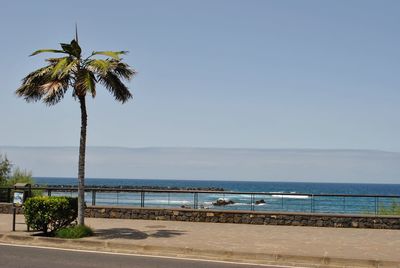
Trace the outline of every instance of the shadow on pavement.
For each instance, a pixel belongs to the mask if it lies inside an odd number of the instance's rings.
[[[182,231],[172,230],[166,230],[164,229],[151,231],[147,232],[143,232],[135,229],[127,228],[112,228],[108,229],[99,229],[95,231],[95,236],[101,239],[126,239],[141,240],[146,239],[150,237],[161,238],[167,238],[182,235],[186,232]]]

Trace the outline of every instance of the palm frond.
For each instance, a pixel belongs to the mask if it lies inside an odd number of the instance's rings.
[[[102,55],[110,57],[116,60],[120,60],[120,55],[123,55],[128,53],[128,51],[96,51],[91,54],[93,55]]]
[[[30,56],[32,56],[42,53],[66,53],[66,52],[62,50],[50,49],[39,49],[41,50],[37,50],[33,52]]]
[[[42,98],[43,94],[41,90],[38,90],[41,88],[34,85],[29,85],[31,84],[27,85],[20,85],[22,86],[18,88],[16,92],[17,96],[22,97],[23,97],[26,102],[34,102],[38,101]]]
[[[64,59],[66,57],[60,57],[56,58],[48,58],[44,60],[47,62],[48,62],[53,65],[56,65],[59,61]]]
[[[30,73],[24,78],[22,80],[23,84],[29,83],[33,81],[35,82],[39,82],[39,80],[47,76],[50,76],[53,68],[55,66],[51,65],[49,65],[44,67],[43,67],[36,70]]]
[[[48,105],[54,105],[61,101],[63,98],[67,90],[69,85],[69,81],[70,77],[66,76],[61,79],[57,79],[50,81],[47,83],[41,86],[41,88],[43,92],[44,97],[43,98],[43,102]]]
[[[25,77],[22,81],[22,85],[16,91],[17,95],[24,98],[27,102],[36,101],[40,100],[44,93],[41,88],[42,85],[47,83],[51,81],[51,77],[53,66],[49,65],[32,72]]]
[[[73,73],[77,71],[79,63],[79,61],[78,59],[74,59],[70,61],[68,65],[64,68],[61,74],[61,77],[68,75],[72,75],[70,74]]]
[[[61,76],[61,74],[63,74],[65,69],[69,64],[71,60],[70,57],[63,57],[65,58],[60,58],[56,65],[54,66],[52,74],[52,78],[55,78]]]
[[[91,93],[92,97],[95,97],[96,93],[96,79],[93,73],[89,70],[85,69],[81,69],[77,74],[75,85],[75,95],[80,96],[84,96],[87,92]]]
[[[48,105],[53,105],[59,102],[63,97],[66,90],[68,89],[70,77],[69,75],[62,77],[61,79],[53,77],[54,69],[55,65],[50,65],[39,69],[27,75],[23,80],[21,87],[17,89],[16,94],[21,97],[22,97],[28,102],[35,102],[41,100]]]
[[[86,64],[88,69],[95,73],[98,73],[102,75],[105,75],[112,70],[113,66],[113,62],[107,59],[106,60],[100,59],[94,59],[89,61]]]
[[[133,97],[132,95],[126,86],[122,82],[117,75],[111,72],[109,72],[105,75],[99,75],[98,80],[101,84],[103,84],[110,93],[112,93],[115,99],[123,103]]]
[[[72,56],[77,57],[75,58],[80,58],[81,54],[81,49],[77,41],[73,40],[69,43],[71,44],[60,43],[61,46],[64,52],[70,54]]]
[[[99,59],[94,59],[96,60],[91,60],[87,62],[87,64],[88,68],[92,70],[94,73],[98,73],[102,75],[106,75],[107,73],[112,72],[120,78],[124,79],[129,80],[134,76],[136,72],[127,64],[123,63],[120,61],[112,59],[105,59],[107,60]]]
[[[135,70],[131,68],[128,64],[122,62],[118,62],[115,66],[114,70],[113,70],[116,75],[121,78],[123,78],[127,80],[129,80],[136,74]]]

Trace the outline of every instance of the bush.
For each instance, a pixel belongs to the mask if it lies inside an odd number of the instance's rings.
[[[400,203],[396,203],[394,200],[391,205],[386,207],[382,205],[381,206],[379,209],[378,214],[381,215],[400,215]]]
[[[0,186],[2,186],[6,185],[11,172],[11,163],[6,156],[4,158],[1,154],[0,157]]]
[[[36,197],[28,198],[23,205],[25,218],[27,224],[30,229],[38,231],[41,231],[46,234],[49,232],[52,234],[56,231],[62,228],[69,226],[72,222],[76,220],[77,216],[77,199],[70,197],[56,197],[38,196]]]
[[[17,183],[27,183],[33,185],[34,183],[34,181],[32,177],[32,172],[25,170],[23,170],[17,167],[13,172],[12,174],[7,181],[7,185],[12,186],[16,184]]]
[[[0,153],[0,186],[12,186],[17,183],[27,183],[32,185],[34,184],[34,180],[32,177],[32,172],[22,169],[18,167],[12,169],[13,165],[8,159],[6,156],[4,158]]]
[[[86,237],[91,236],[93,235],[93,231],[90,227],[83,225],[76,225],[74,226],[68,227],[60,229],[59,230],[55,232],[55,236],[61,238],[65,238],[74,239]]]

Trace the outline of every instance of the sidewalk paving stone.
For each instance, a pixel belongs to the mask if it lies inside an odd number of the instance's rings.
[[[261,258],[276,259],[276,263],[296,263],[296,259],[302,262],[316,262],[328,264],[333,262],[338,263],[342,260],[347,266],[351,259],[361,267],[400,267],[400,230],[390,230],[306,227],[288,226],[256,225],[216,223],[166,221],[86,218],[86,224],[94,228],[96,235],[92,237],[81,239],[81,246],[86,243],[93,246],[102,245],[114,251],[124,251],[125,248],[143,252],[157,252],[157,250],[176,255],[196,255],[196,252],[200,252],[204,255],[213,255],[213,253],[223,253],[225,259],[229,259],[229,255],[237,257],[242,255],[244,259]],[[0,214],[0,233],[8,235],[12,234],[23,236],[29,235],[24,224],[17,224],[17,232],[11,233],[11,227],[12,215]],[[23,223],[24,219],[20,214],[17,218],[17,222]],[[0,240],[4,240],[4,235]],[[20,243],[24,242],[21,238]]]

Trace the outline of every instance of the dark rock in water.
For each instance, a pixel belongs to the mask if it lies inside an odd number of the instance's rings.
[[[191,207],[186,205],[181,205],[181,208],[186,209],[191,209]]]
[[[216,206],[223,206],[232,204],[236,203],[234,201],[227,199],[220,198],[215,202],[213,202],[213,205]]]
[[[255,203],[257,205],[266,203],[264,199],[260,199],[262,200],[256,200]]]

